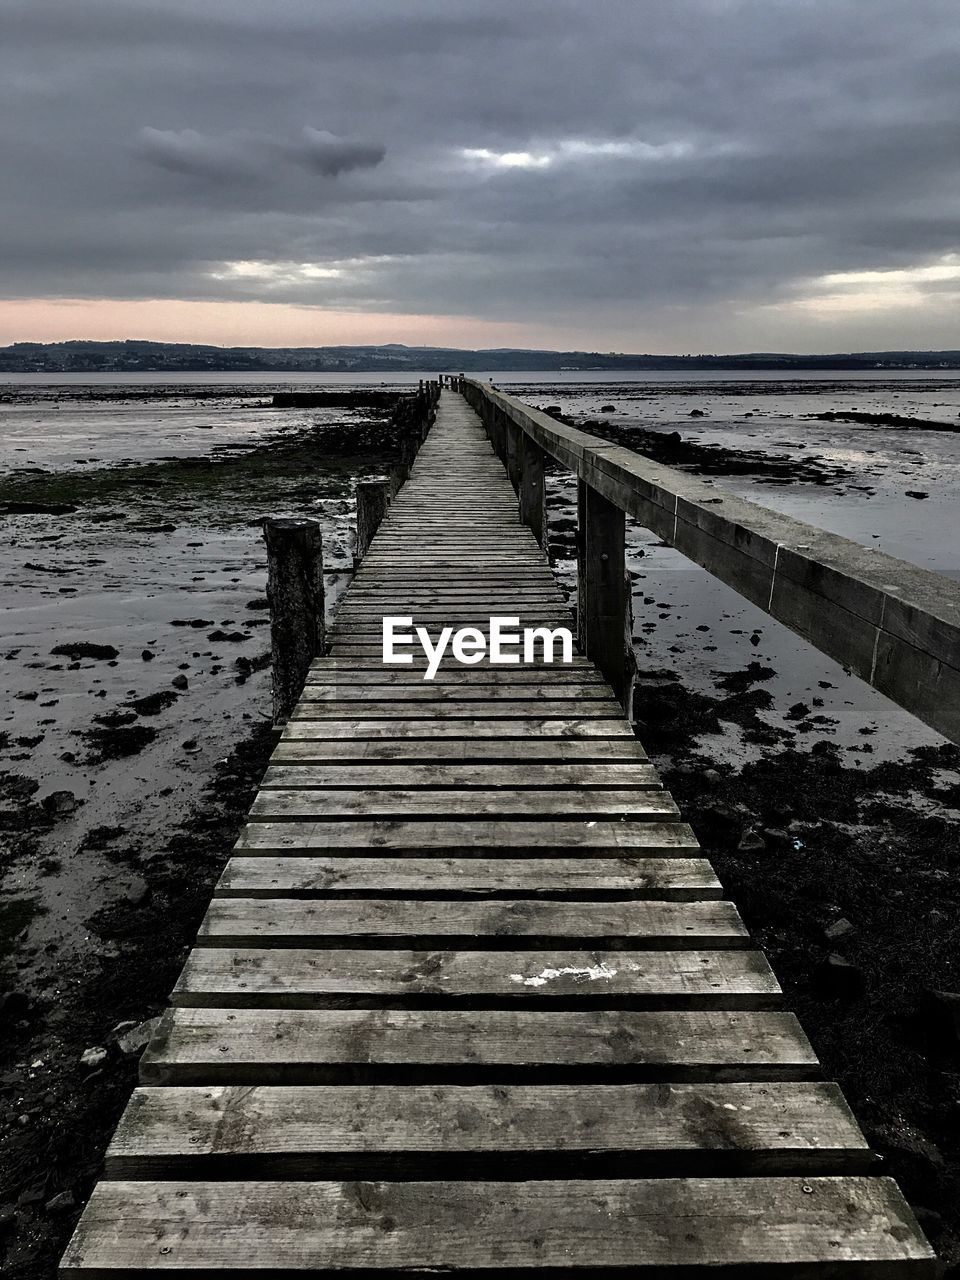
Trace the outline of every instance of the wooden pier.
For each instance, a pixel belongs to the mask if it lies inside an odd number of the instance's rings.
[[[936,1264],[895,1184],[884,1176],[835,1084],[821,1080],[816,1057],[778,986],[623,716],[621,669],[608,644],[603,675],[586,655],[567,665],[465,666],[446,657],[434,681],[423,680],[424,659],[389,669],[381,663],[382,616],[402,614],[427,627],[487,625],[492,614],[553,628],[573,622],[542,552],[543,468],[535,457],[513,467],[522,505],[475,411],[452,388],[442,395],[437,418],[342,602],[325,655],[314,662],[157,1034],[142,1059],[141,1078],[108,1152],[106,1166],[62,1262],[63,1276],[207,1275],[279,1277],[301,1272],[630,1273],[671,1277],[930,1277]],[[595,559],[600,609],[622,589],[606,572],[602,506],[583,554]]]

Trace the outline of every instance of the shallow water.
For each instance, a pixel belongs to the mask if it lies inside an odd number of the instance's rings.
[[[680,432],[686,440],[845,467],[851,474],[827,483],[773,483],[761,476],[725,475],[705,478],[716,487],[953,578],[960,578],[960,526],[956,503],[960,490],[960,434],[816,421],[810,414],[854,409],[953,422],[960,416],[960,383],[904,388],[884,377],[871,385],[851,387],[846,380],[757,388],[735,395],[722,385],[649,389],[610,383],[601,389],[544,384],[534,395],[525,387],[502,387],[541,407],[554,403],[577,421],[599,418],[616,426]],[[691,689],[714,695],[717,676],[759,662],[777,673],[762,686],[774,696],[774,709],[761,718],[793,733],[795,748],[803,750],[826,738],[847,752],[852,766],[902,757],[910,748],[943,742],[938,735],[682,555],[630,521],[628,565],[635,575],[635,640],[641,668],[674,670]],[[722,736],[713,735],[702,744],[715,758],[736,764],[758,755],[758,748],[745,745],[734,725]],[[551,484],[569,515],[575,502],[575,487],[567,477],[554,477]],[[575,587],[575,564],[568,560],[561,570],[569,588]],[[783,719],[800,702],[811,710],[798,721]],[[928,494],[923,500],[905,496],[907,490]],[[601,406],[613,404],[616,412],[601,414]],[[691,419],[694,408],[708,416]]]

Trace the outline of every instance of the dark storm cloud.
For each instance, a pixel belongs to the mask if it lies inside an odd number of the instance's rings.
[[[385,157],[385,148],[379,144],[338,137],[326,131],[305,127],[298,138],[291,141],[247,134],[233,134],[223,137],[211,137],[193,129],[167,130],[145,127],[138,134],[139,149],[144,158],[168,170],[216,181],[260,177],[273,180],[278,166],[286,160],[299,163],[319,174],[329,177],[378,165]]]
[[[5,183],[0,205],[0,256],[6,295],[263,299],[396,312],[469,314],[496,319],[577,321],[582,326],[673,332],[677,308],[753,316],[758,346],[773,309],[836,289],[819,278],[842,273],[921,269],[909,287],[929,296],[931,328],[958,284],[922,271],[959,251],[960,21],[951,0],[648,0],[403,0],[285,0],[268,7],[256,0],[83,0],[7,0],[0,17],[0,135]]]
[[[328,132],[306,127],[299,145],[290,149],[290,154],[301,160],[310,168],[323,175],[335,177],[342,173],[378,165],[384,159],[385,149],[382,145],[337,137]]]

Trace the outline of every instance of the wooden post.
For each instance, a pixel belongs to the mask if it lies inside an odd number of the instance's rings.
[[[522,429],[508,418],[504,418],[505,432],[505,455],[504,459],[508,477],[515,491],[519,492],[520,484],[520,452],[521,446],[519,437],[523,434]]]
[[[494,453],[499,455],[496,421],[494,407],[484,398],[476,407],[476,411],[479,413]]]
[[[355,489],[356,503],[356,542],[353,565],[357,568],[367,552],[371,541],[386,513],[392,496],[393,488],[390,479],[375,480],[358,482]]]
[[[624,665],[624,687],[620,699],[629,719],[634,720],[634,694],[638,673],[638,665],[634,645],[633,633],[634,625],[633,598],[633,586],[629,571],[624,567],[624,624],[623,643]]]
[[[302,692],[311,661],[323,651],[325,636],[324,598],[321,527],[317,520],[306,518],[266,518],[263,523],[268,563],[267,597],[270,602],[274,724],[278,727],[285,723]]]
[[[625,519],[624,512],[582,481],[578,481],[578,631],[583,650],[595,663],[621,700],[627,693],[626,658],[624,650],[627,596],[625,588]]]
[[[519,511],[520,521],[531,529],[541,547],[546,548],[545,453],[525,432],[521,431],[519,457]]]

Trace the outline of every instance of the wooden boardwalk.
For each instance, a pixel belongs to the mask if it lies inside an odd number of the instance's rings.
[[[433,683],[422,680],[424,663],[385,669],[380,660],[383,614],[411,615],[424,626],[487,624],[492,613],[568,627],[572,619],[476,416],[456,393],[444,392],[437,421],[342,603],[328,656],[317,660],[219,886],[108,1154],[106,1167],[62,1263],[65,1276],[410,1271],[593,1273],[624,1269],[649,1276],[931,1277],[935,1264],[897,1188],[879,1170],[836,1085],[821,1080],[816,1058],[779,988],[596,669],[581,657],[568,666],[464,666],[446,659]]]

